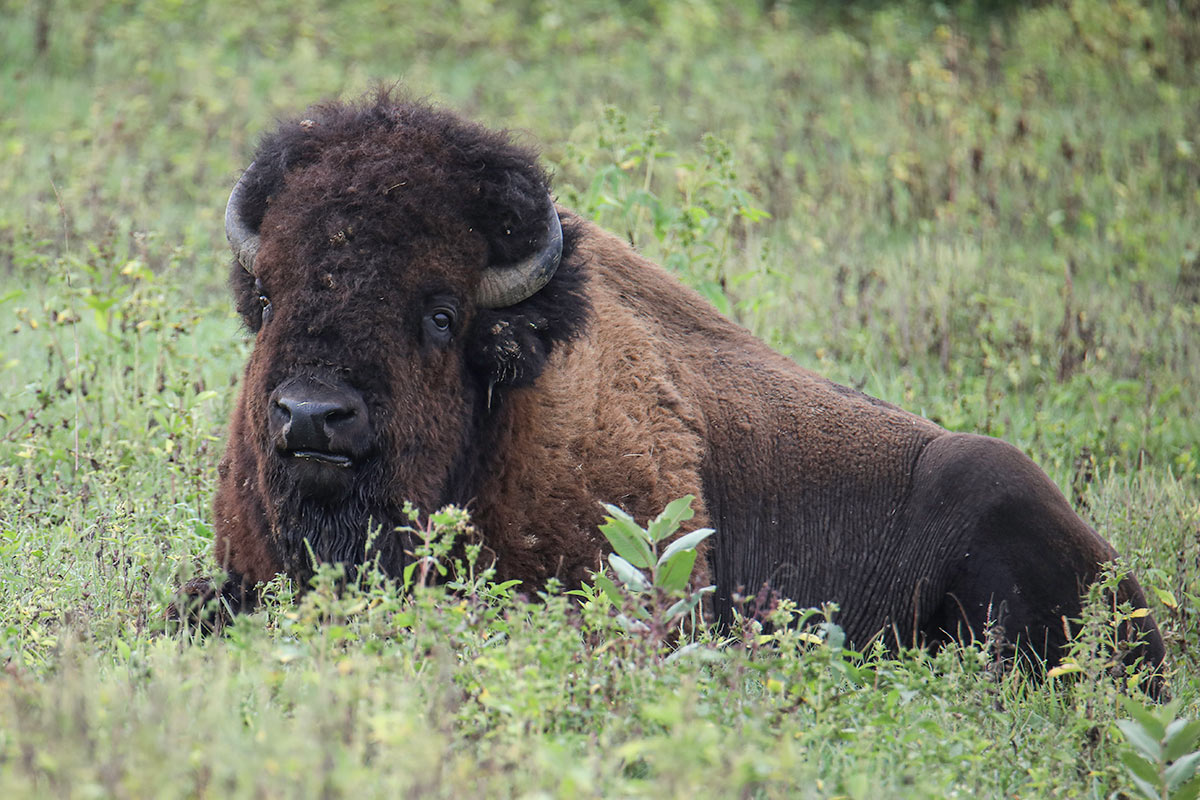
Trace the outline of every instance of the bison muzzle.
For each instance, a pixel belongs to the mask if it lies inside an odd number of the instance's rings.
[[[697,496],[694,525],[717,529],[698,559],[695,577],[718,586],[710,612],[724,622],[732,617],[735,592],[769,588],[806,606],[835,601],[847,636],[860,645],[881,634],[890,646],[940,643],[997,629],[1030,654],[1057,661],[1081,612],[1081,594],[1118,554],[1070,508],[1054,483],[1023,454],[995,438],[956,433],[874,398],[823,379],[775,353],[626,243],[556,204],[535,153],[449,112],[380,93],[358,104],[322,104],[267,136],[229,198],[225,227],[235,258],[230,279],[240,314],[256,338],[232,418],[215,501],[216,557],[230,577],[224,591],[231,598],[283,571],[303,584],[318,561],[358,565],[370,558],[399,575],[413,547],[401,531],[406,500],[427,513],[451,502],[469,508],[500,579],[518,579],[532,590],[553,576],[576,586],[600,566],[607,545],[596,529],[606,500],[644,520],[685,493]],[[1123,630],[1135,657],[1160,666],[1165,647],[1152,617],[1134,615]],[[1129,576],[1113,598],[1143,608],[1143,592]]]

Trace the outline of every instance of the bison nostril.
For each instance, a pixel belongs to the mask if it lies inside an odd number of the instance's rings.
[[[326,415],[324,421],[327,426],[339,426],[345,423],[351,423],[354,419],[357,413],[352,409],[344,408],[330,410]]]

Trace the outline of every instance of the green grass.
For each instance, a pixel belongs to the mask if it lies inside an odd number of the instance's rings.
[[[212,570],[209,504],[225,424],[248,343],[225,296],[224,199],[259,134],[309,103],[391,80],[540,145],[560,198],[668,265],[747,327],[802,364],[960,430],[991,433],[1026,449],[1139,573],[1167,639],[1180,718],[1200,715],[1200,109],[1200,11],[1192,4],[1060,2],[988,13],[983,5],[739,3],[704,0],[348,3],[103,3],[0,0],[0,663],[0,795],[81,797],[600,796],[1111,796],[1138,791],[1124,765],[1122,681],[1102,677],[1103,659],[1080,642],[1081,680],[1036,684],[995,670],[986,646],[925,655],[854,654],[788,634],[766,643],[750,628],[673,658],[657,644],[625,635],[599,600],[584,608],[557,594],[536,605],[477,588],[402,595],[375,581],[338,597],[326,582],[300,599],[282,582],[264,608],[217,637],[195,639],[166,625],[163,611],[180,581]],[[1098,614],[1087,636],[1104,635]]]

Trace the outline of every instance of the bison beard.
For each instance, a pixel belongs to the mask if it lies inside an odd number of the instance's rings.
[[[694,576],[717,584],[714,613],[729,622],[736,592],[769,588],[806,606],[835,600],[849,639],[861,646],[880,635],[890,647],[973,638],[998,623],[1031,656],[1059,659],[1084,592],[1117,553],[1072,511],[1050,479],[1013,447],[992,438],[958,433],[815,375],[769,349],[623,242],[551,203],[548,178],[527,149],[447,112],[380,93],[359,105],[324,104],[266,137],[229,199],[225,225],[236,259],[230,275],[238,309],[256,338],[232,421],[215,500],[216,556],[231,578],[223,593],[233,597],[283,571],[303,583],[316,561],[358,565],[377,554],[386,572],[399,575],[412,542],[395,532],[405,500],[428,512],[449,501],[468,507],[501,579],[518,579],[532,590],[552,576],[576,585],[600,565],[607,546],[596,530],[606,500],[644,520],[684,493],[697,495],[692,527],[713,526],[718,533],[702,548]],[[1132,645],[1126,661],[1162,665],[1165,647],[1153,619],[1142,615],[1121,629]],[[1114,598],[1144,608],[1143,590],[1129,576]],[[303,434],[298,444],[282,432],[289,418]],[[380,529],[372,554],[365,550],[370,527]]]
[[[357,496],[335,505],[314,501],[291,489],[279,509],[278,518],[273,527],[279,532],[279,552],[282,558],[282,571],[290,575],[303,587],[312,575],[314,563],[356,565],[376,560],[385,574],[398,575],[406,563],[406,551],[411,552],[415,543],[410,535],[397,529],[408,520],[400,513],[373,508],[365,496]],[[370,552],[366,547],[370,538]]]

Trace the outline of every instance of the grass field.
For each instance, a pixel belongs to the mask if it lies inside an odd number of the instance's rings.
[[[1053,797],[1192,796],[1200,726],[1163,724],[1200,718],[1200,11],[1192,2],[1053,2],[1026,9],[977,4],[583,0],[203,3],[0,0],[0,663],[0,797]],[[224,199],[262,131],[320,98],[360,94],[378,81],[393,82],[539,145],[562,201],[624,236],[798,363],[959,430],[997,435],[1029,452],[1141,577],[1168,643],[1174,704],[1149,710],[1105,662],[1103,615],[1089,613],[1070,674],[1041,683],[997,669],[987,646],[923,654],[854,653],[788,630],[766,641],[749,626],[720,640],[710,631],[681,654],[621,630],[602,600],[581,605],[556,590],[532,605],[482,581],[402,595],[380,580],[338,594],[329,575],[303,597],[281,580],[262,609],[215,637],[197,638],[168,626],[163,612],[181,581],[212,571],[210,502],[225,424],[249,342],[225,295]]]

